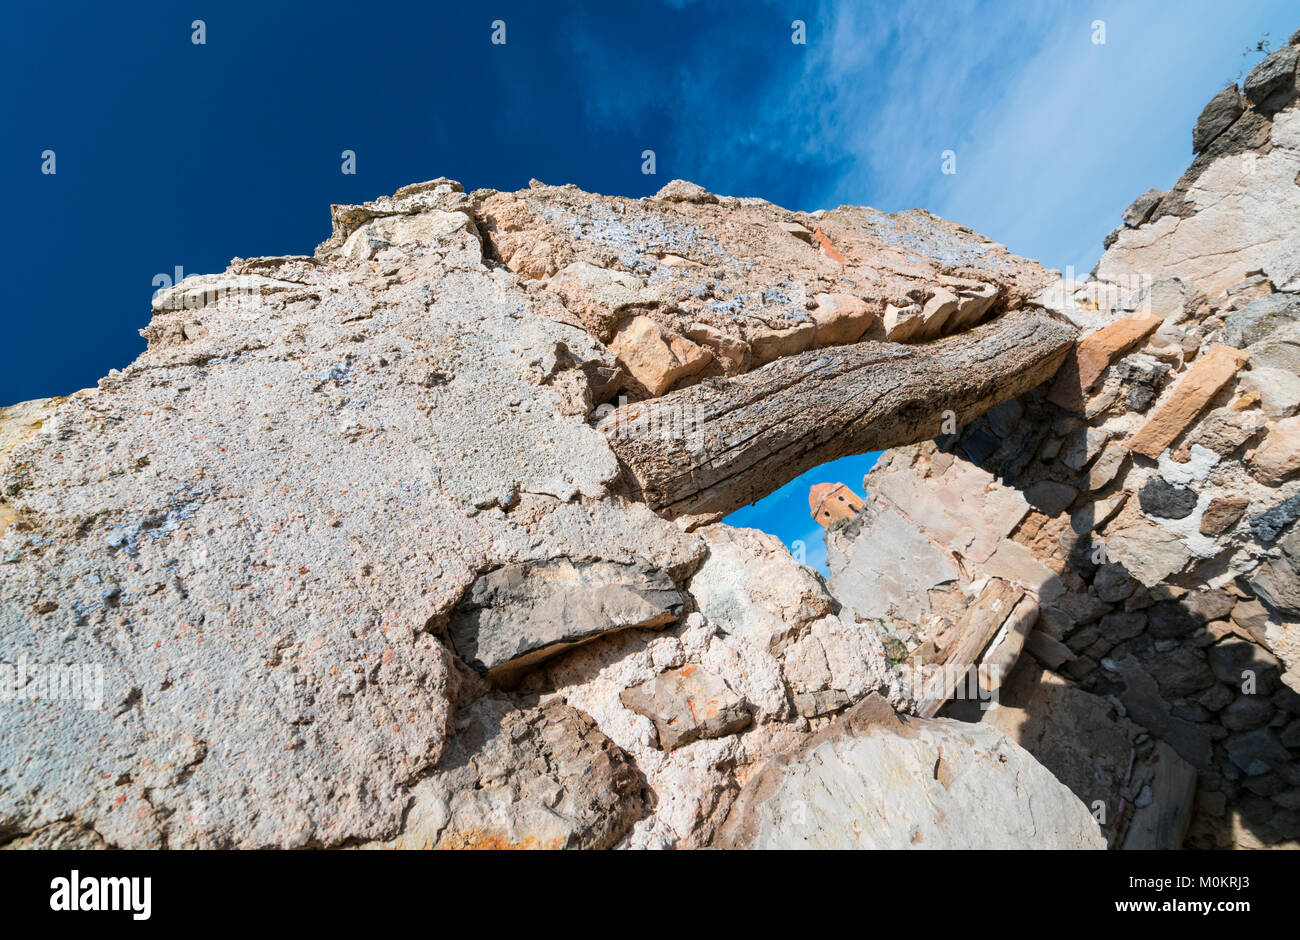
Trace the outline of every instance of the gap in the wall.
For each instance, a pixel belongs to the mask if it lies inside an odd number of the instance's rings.
[[[825,576],[829,575],[823,527],[810,515],[809,490],[817,483],[843,483],[859,495],[863,495],[862,485],[863,477],[874,465],[882,452],[870,452],[828,462],[805,472],[765,497],[728,515],[722,522],[735,527],[755,528],[776,536],[805,564]]]

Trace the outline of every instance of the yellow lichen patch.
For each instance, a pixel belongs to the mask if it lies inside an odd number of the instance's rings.
[[[0,408],[0,459],[8,454],[15,446],[39,432],[58,406],[67,397],[58,397],[23,402],[7,407]]]
[[[517,840],[498,832],[476,831],[472,830],[454,833],[439,840],[438,847],[449,850],[472,851],[548,850],[557,850],[563,848],[561,840],[554,838],[542,840],[530,835]]]

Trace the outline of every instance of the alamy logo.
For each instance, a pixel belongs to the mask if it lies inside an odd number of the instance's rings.
[[[74,869],[67,878],[59,877],[52,879],[50,905],[53,911],[130,911],[135,921],[149,920],[151,914],[151,877],[111,877],[107,876],[81,878],[78,870]]]

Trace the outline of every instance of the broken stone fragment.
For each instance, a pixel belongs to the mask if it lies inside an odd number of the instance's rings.
[[[1115,298],[1109,298],[1104,311],[1097,298],[1084,295],[1090,286],[1071,279],[1062,278],[1051,283],[1031,298],[1032,305],[1046,309],[1057,317],[1084,331],[1092,331],[1104,327],[1109,321],[1109,309]]]
[[[777,329],[763,325],[752,327],[747,330],[746,336],[753,355],[754,365],[764,365],[780,358],[796,354],[810,349],[815,341],[818,327],[816,321],[811,321],[793,325],[787,328]]]
[[[1137,228],[1146,222],[1151,216],[1165,194],[1163,190],[1150,189],[1136,198],[1122,214],[1125,225],[1131,228]]]
[[[1113,645],[1140,635],[1147,624],[1148,616],[1140,611],[1115,611],[1098,620],[1096,628],[1108,645]]]
[[[1123,490],[1109,497],[1084,503],[1070,517],[1071,528],[1078,535],[1086,535],[1101,528],[1113,518],[1125,505],[1129,494]]]
[[[1223,342],[1231,346],[1242,348],[1250,347],[1267,339],[1280,330],[1300,322],[1300,297],[1289,294],[1274,294],[1260,298],[1241,308],[1230,313],[1225,320],[1223,330]]]
[[[1229,638],[1207,650],[1207,660],[1215,678],[1219,681],[1239,689],[1248,678],[1254,680],[1256,690],[1262,694],[1269,694],[1277,688],[1280,665],[1278,659],[1262,646],[1240,638]]]
[[[1279,421],[1269,429],[1261,445],[1250,455],[1248,466],[1251,473],[1255,478],[1269,486],[1278,486],[1300,472],[1300,417],[1293,417]]]
[[[1188,438],[1195,445],[1201,446],[1223,458],[1231,457],[1244,444],[1263,430],[1257,411],[1242,412],[1227,406],[1211,410],[1195,427]]]
[[[797,713],[805,717],[821,716],[859,701],[872,692],[882,694],[895,708],[911,710],[910,699],[898,675],[890,666],[890,657],[884,645],[885,638],[902,647],[896,637],[879,632],[874,624],[854,621],[849,617],[830,615],[813,622],[805,634],[785,648],[781,655],[781,670],[790,689]]]
[[[20,443],[38,433],[52,420],[58,406],[67,399],[63,397],[54,397],[23,402],[0,408],[0,459],[2,459]]]
[[[654,723],[661,748],[666,752],[700,739],[716,738],[737,732],[749,725],[752,719],[752,710],[746,701],[732,690],[723,679],[693,664],[666,672],[644,683],[622,691],[620,698],[626,707],[648,718]]]
[[[1040,629],[1033,629],[1025,639],[1025,650],[1041,664],[1051,670],[1058,670],[1075,657],[1067,645]]]
[[[1288,498],[1253,517],[1250,521],[1250,527],[1253,535],[1264,544],[1271,544],[1300,517],[1300,493]]]
[[[401,187],[394,194],[360,205],[331,205],[332,234],[329,239],[317,247],[314,257],[321,262],[364,261],[387,247],[396,246],[417,251],[434,247],[436,243],[457,232],[464,236],[453,240],[460,246],[482,253],[477,227],[468,212],[468,201],[459,182],[441,178]]]
[[[1275,330],[1265,339],[1248,347],[1248,351],[1256,367],[1279,369],[1294,374],[1300,374],[1300,323],[1294,323]]]
[[[1087,475],[1087,486],[1090,491],[1096,491],[1104,488],[1114,480],[1128,456],[1128,451],[1122,444],[1114,443],[1104,448],[1101,454],[1088,470]]]
[[[418,255],[450,245],[478,250],[479,246],[479,234],[472,218],[465,211],[446,211],[431,209],[417,214],[404,214],[378,218],[363,225],[350,235],[340,252],[343,257],[355,262],[366,261],[376,257],[382,250],[391,248],[408,255]]]
[[[816,329],[814,344],[821,346],[855,342],[863,335],[875,320],[875,311],[863,300],[852,295],[823,293],[816,295],[817,306],[811,313]]]
[[[959,310],[960,299],[956,293],[943,287],[937,287],[922,308],[920,326],[911,338],[915,341],[925,341],[936,338],[944,333],[946,327]]]
[[[1109,439],[1111,433],[1101,428],[1085,427],[1073,432],[1067,440],[1059,458],[1061,463],[1072,470],[1081,471],[1098,456]]]
[[[546,561],[505,565],[478,578],[451,616],[449,634],[454,650],[464,661],[500,687],[513,687],[529,668],[565,650],[611,632],[631,628],[660,628],[678,619],[685,605],[683,596],[667,573],[643,563],[622,564],[608,561],[579,562],[565,557]]]
[[[1261,695],[1243,694],[1219,713],[1219,721],[1230,731],[1250,731],[1268,724],[1275,714],[1277,710],[1269,698]]]
[[[1213,498],[1207,506],[1202,516],[1199,529],[1202,534],[1218,536],[1231,529],[1240,520],[1249,504],[1249,498],[1222,496]]]
[[[1289,533],[1278,540],[1277,545],[1282,554],[1258,568],[1251,580],[1251,585],[1264,603],[1274,614],[1275,618],[1290,622],[1300,619],[1300,529],[1293,528]]]
[[[843,543],[828,539],[830,586],[836,598],[859,618],[874,619],[897,615],[916,623],[928,612],[928,590],[935,585],[956,580],[960,574],[954,559],[907,517],[887,503],[872,503],[856,520],[840,531],[844,537]]]
[[[585,261],[576,261],[552,275],[545,284],[556,293],[570,313],[578,317],[584,329],[600,339],[606,339],[626,308],[649,301],[643,281],[631,274],[596,266]]]
[[[488,695],[463,708],[455,717],[455,733],[434,772],[413,786],[401,833],[391,841],[365,846],[406,849],[601,849],[612,847],[646,811],[646,782],[629,756],[600,731],[587,715],[560,702],[524,709],[504,696]]]
[[[913,340],[920,331],[924,323],[923,307],[919,304],[900,305],[888,304],[882,321],[886,339],[891,342],[905,343]]]
[[[777,223],[778,228],[787,233],[811,245],[815,242],[813,232],[805,226],[797,222],[791,221],[782,221]]]
[[[659,396],[683,380],[699,373],[712,360],[712,354],[705,348],[680,335],[664,330],[649,317],[635,316],[621,326],[610,343],[611,348],[633,377],[652,396]]]
[[[749,345],[741,339],[729,335],[707,324],[697,322],[691,324],[684,334],[692,341],[710,350],[721,366],[725,375],[732,376],[748,370],[753,360]]]
[[[1231,621],[1257,643],[1264,643],[1269,615],[1265,607],[1257,599],[1249,601],[1239,601],[1234,607],[1231,614]]]
[[[1204,151],[1214,139],[1236,121],[1245,108],[1235,83],[1230,83],[1207,103],[1199,117],[1193,131],[1193,152],[1198,154]]]
[[[1106,563],[1098,567],[1091,586],[1092,592],[1103,602],[1107,604],[1120,603],[1132,595],[1137,588],[1137,583],[1129,574],[1122,564],[1115,563]]]
[[[1126,358],[1124,362],[1131,366],[1144,360],[1136,357],[1143,356],[1147,364],[1146,376],[1124,376],[1128,381],[1136,378],[1149,387],[1151,395],[1156,391],[1171,368],[1179,368],[1191,356],[1199,350],[1199,340],[1191,333],[1179,327],[1166,323],[1159,328],[1140,352]],[[1130,404],[1130,410],[1144,411],[1149,402],[1148,398],[1139,404]]]
[[[1050,480],[1041,480],[1026,488],[1024,496],[1031,506],[1049,516],[1055,516],[1065,511],[1077,495],[1078,491],[1070,485]]]
[[[1300,57],[1300,51],[1293,47],[1286,47],[1270,54],[1247,75],[1243,83],[1243,88],[1246,95],[1255,106],[1264,110],[1275,110],[1296,94],[1294,77]]]
[[[993,727],[941,719],[905,718],[895,713],[879,696],[870,696],[797,748],[774,757],[744,785],[715,843],[725,848],[782,849],[1105,848],[1105,840],[1086,806],[1033,757]]]
[[[1193,313],[1200,298],[1184,279],[1177,277],[1159,278],[1139,288],[1121,302],[1119,309],[1158,318],[1163,322],[1165,328],[1172,328],[1174,324],[1183,321],[1188,314]]]
[[[1243,393],[1256,395],[1264,413],[1270,417],[1289,417],[1300,411],[1300,375],[1277,368],[1259,367],[1243,373],[1240,378],[1239,386]]]
[[[790,641],[805,631],[810,623],[832,612],[834,602],[818,577],[810,570],[796,561],[782,542],[774,536],[757,530],[718,525],[699,529],[708,544],[708,553],[688,586],[700,610],[710,623],[727,633],[740,637],[767,653],[777,653]]]
[[[1280,743],[1275,732],[1269,728],[1261,728],[1253,731],[1229,736],[1223,744],[1229,760],[1249,777],[1256,777],[1267,773],[1275,767],[1289,762],[1291,758],[1289,750]]]
[[[1138,524],[1127,526],[1106,536],[1105,544],[1108,555],[1125,566],[1129,572],[1144,585],[1151,586],[1182,570],[1191,557],[1183,539],[1176,534],[1155,526]]]
[[[949,318],[945,330],[950,333],[969,328],[978,324],[993,306],[999,295],[998,288],[992,284],[980,282],[954,282],[950,285],[956,291],[958,298],[957,311]]]
[[[689,181],[677,179],[669,182],[658,191],[653,198],[661,201],[701,204],[716,204],[720,201],[716,195],[710,193],[698,184]]]
[[[196,310],[221,301],[258,298],[286,291],[300,291],[305,287],[302,283],[283,281],[256,275],[219,274],[215,275],[196,275],[185,278],[175,286],[157,291],[151,306],[154,311]]]
[[[1300,233],[1287,238],[1264,264],[1263,270],[1268,279],[1278,291],[1291,292],[1300,291]]]
[[[1154,476],[1139,490],[1139,503],[1142,509],[1147,515],[1167,519],[1183,519],[1195,509],[1198,499],[1197,493],[1189,487],[1176,485],[1169,483],[1159,476]]]

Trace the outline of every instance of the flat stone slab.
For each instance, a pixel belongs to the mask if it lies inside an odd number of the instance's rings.
[[[991,726],[966,724],[948,719],[903,719],[878,696],[871,696],[823,729],[802,746],[772,759],[746,783],[722,828],[718,842],[725,848],[815,849],[992,848],[1105,849],[1105,840],[1085,805],[1032,756]]]
[[[559,558],[543,562],[506,565],[478,578],[452,614],[449,632],[454,649],[463,660],[495,684],[513,687],[528,669],[562,651],[611,632],[634,627],[660,628],[678,619],[685,605],[683,596],[667,573],[642,563],[580,562]]]
[[[721,737],[738,731],[749,725],[752,717],[751,710],[743,698],[735,693],[723,679],[696,666],[688,665],[664,673],[649,681],[621,692],[621,700],[626,707],[654,721],[662,750],[669,751],[699,739]]]

